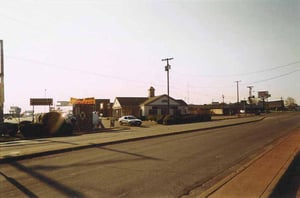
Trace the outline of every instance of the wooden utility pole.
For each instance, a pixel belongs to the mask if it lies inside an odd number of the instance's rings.
[[[167,102],[168,100],[167,114],[171,113],[170,112],[170,107],[169,92],[169,70],[171,69],[171,65],[169,64],[169,60],[171,60],[174,58],[164,58],[166,59],[162,59],[162,61],[167,61],[167,65],[165,67],[165,71],[167,71],[167,92],[168,98]]]
[[[4,41],[0,40],[0,123],[1,125],[4,121],[3,111],[4,107],[4,63],[3,56],[4,58],[3,53],[3,42]]]

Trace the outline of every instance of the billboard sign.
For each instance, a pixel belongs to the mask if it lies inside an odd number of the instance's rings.
[[[60,106],[63,107],[67,106],[71,106],[73,105],[69,102],[71,101],[57,101],[57,102],[56,106]]]
[[[81,99],[73,98],[70,99],[70,103],[74,105],[79,104],[86,104],[86,105],[90,104],[94,105],[95,103],[95,98],[93,97],[89,97],[91,98],[85,98]]]
[[[258,98],[269,98],[271,96],[268,91],[259,91],[258,94]]]
[[[51,98],[31,98],[30,101],[30,105],[33,106],[48,106],[53,105],[53,99]]]

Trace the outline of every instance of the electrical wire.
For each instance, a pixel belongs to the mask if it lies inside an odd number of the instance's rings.
[[[300,71],[300,69],[299,69],[289,72],[276,76],[269,78],[257,81],[250,83],[251,84],[255,84],[264,82],[277,79],[282,77],[290,75]]]

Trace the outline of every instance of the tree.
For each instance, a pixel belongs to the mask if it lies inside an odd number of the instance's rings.
[[[289,108],[287,109],[290,110],[295,110],[297,106],[296,100],[294,98],[290,97],[288,97],[285,101],[285,107]]]

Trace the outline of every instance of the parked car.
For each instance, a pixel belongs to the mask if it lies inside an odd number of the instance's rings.
[[[136,126],[140,126],[142,123],[142,121],[134,116],[130,115],[125,115],[127,116],[123,116],[118,120],[120,125],[127,124],[127,125]]]

